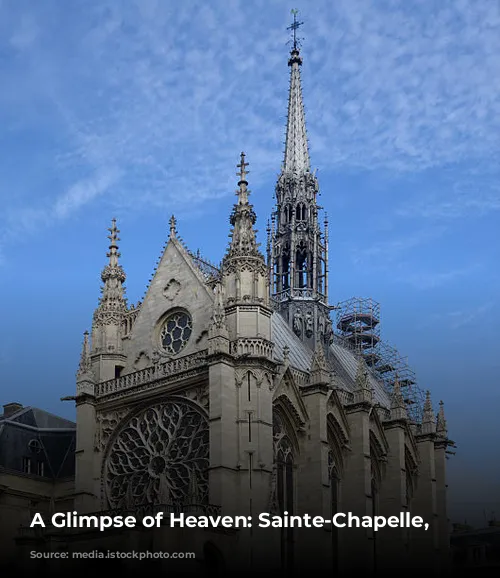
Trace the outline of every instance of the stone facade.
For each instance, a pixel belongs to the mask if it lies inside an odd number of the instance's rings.
[[[350,346],[333,333],[328,296],[328,223],[321,227],[316,197],[320,186],[310,167],[300,80],[301,56],[294,46],[289,61],[291,74],[285,159],[276,189],[277,204],[269,234],[266,259],[258,247],[254,227],[256,216],[249,200],[245,155],[239,163],[238,199],[231,215],[231,240],[220,267],[209,266],[185,247],[177,235],[175,219],[170,222],[170,236],[142,303],[129,307],[124,292],[125,274],[119,262],[118,231],[114,220],[110,229],[109,261],[102,273],[102,295],[94,316],[91,335],[85,334],[76,387],[77,426],[74,507],[79,513],[153,510],[252,515],[262,512],[321,515],[327,519],[341,510],[358,515],[413,513],[431,524],[431,530],[388,529],[375,533],[370,529],[301,529],[212,531],[163,529],[126,532],[127,536],[47,532],[52,541],[74,550],[127,543],[131,548],[193,550],[199,559],[232,568],[358,569],[368,572],[379,568],[447,565],[449,536],[446,508],[445,452],[449,443],[443,411],[435,415],[428,395],[420,423],[409,416],[399,382],[389,392]]]

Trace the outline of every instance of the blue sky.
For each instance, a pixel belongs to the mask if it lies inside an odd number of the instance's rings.
[[[408,357],[423,389],[432,389],[434,402],[444,399],[451,437],[458,442],[457,455],[449,460],[452,517],[484,523],[483,510],[500,512],[500,467],[497,458],[500,359],[498,353],[500,267],[500,168],[500,4],[463,0],[422,1],[317,0],[290,5],[281,1],[174,2],[146,0],[84,0],[32,2],[0,0],[0,295],[3,306],[0,345],[0,385],[3,402],[18,401],[72,417],[75,409],[58,401],[61,396],[73,394],[82,333],[89,328],[98,297],[111,217],[116,217],[121,231],[121,251],[130,302],[141,299],[168,233],[168,218],[175,212],[180,233],[189,247],[218,262],[226,246],[240,150],[248,153],[250,187],[263,243],[276,178],[282,159],[288,83],[286,32],[291,8],[298,8],[303,25],[303,86],[313,167],[318,167],[322,203],[330,218],[330,293],[332,303],[354,296],[371,296],[382,304],[382,336]]]

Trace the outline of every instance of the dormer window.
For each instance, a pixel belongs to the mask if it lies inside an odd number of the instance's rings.
[[[29,441],[28,446],[31,452],[37,454],[41,452],[42,446],[39,440],[37,439],[33,439]]]

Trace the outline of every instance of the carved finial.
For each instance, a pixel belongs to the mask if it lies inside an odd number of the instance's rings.
[[[222,283],[216,283],[215,290],[214,301],[210,325],[209,326],[209,350],[210,354],[223,353],[229,353],[229,347],[228,330],[226,322],[226,318],[224,302],[224,289]]]
[[[103,282],[101,289],[102,294],[99,301],[99,305],[94,313],[93,328],[96,323],[101,323],[111,311],[117,315],[112,317],[117,318],[125,312],[127,307],[126,304],[124,283],[126,279],[125,273],[119,262],[120,253],[118,252],[119,230],[116,225],[116,219],[113,218],[111,227],[107,230],[111,233],[108,236],[110,241],[108,254],[109,262],[103,269],[101,273],[101,278]],[[120,319],[116,323],[121,324]]]
[[[355,399],[359,402],[365,402],[372,403],[373,399],[373,390],[370,384],[369,378],[368,371],[365,360],[361,354],[358,359],[358,363],[355,380],[356,387],[355,392]]]
[[[408,417],[405,403],[403,395],[402,395],[400,383],[398,375],[396,374],[391,399],[391,419],[405,419]]]
[[[117,229],[116,222],[116,218],[112,218],[112,224],[111,228],[107,229],[110,231],[110,235],[107,237],[110,239],[111,243],[110,242],[110,247],[118,248],[117,245],[117,241],[119,240],[118,233],[121,232]]]
[[[447,423],[445,418],[444,409],[444,402],[441,400],[439,403],[439,410],[437,415],[436,426],[436,432],[445,438],[447,435]]]
[[[89,336],[89,332],[85,330],[84,335],[80,360],[78,372],[78,375],[81,375],[87,372],[90,368],[90,359]]]
[[[113,218],[111,227],[107,230],[111,233],[108,236],[109,241],[110,239],[109,252],[106,254],[109,259],[109,264],[112,266],[117,266],[120,255],[118,251],[118,246],[117,242],[120,240],[118,236],[119,232],[120,232],[116,225],[116,220],[117,219]]]
[[[316,343],[311,365],[311,382],[316,384],[319,383],[327,383],[330,381],[330,377],[324,351],[323,346],[319,339]]]
[[[256,239],[256,232],[253,227],[256,221],[256,216],[252,206],[248,200],[249,191],[247,185],[246,177],[248,173],[246,170],[245,154],[241,152],[241,162],[237,165],[240,170],[238,174],[240,179],[238,183],[239,188],[236,192],[239,201],[234,205],[230,218],[230,222],[233,227],[232,231],[230,235],[231,241],[229,249],[226,258],[234,256],[250,256],[257,257],[264,260],[258,249],[258,245]]]
[[[287,363],[289,360],[289,355],[290,349],[286,344],[283,348],[283,359],[284,363]]]
[[[218,329],[225,328],[225,320],[226,318],[225,313],[223,291],[223,287],[221,283],[217,283],[215,289],[214,310],[213,308],[212,321],[213,327]]]
[[[89,336],[89,332],[85,330],[79,366],[77,373],[77,395],[85,394],[94,395],[94,376],[92,370],[90,355]]]
[[[369,385],[368,372],[365,360],[364,360],[363,356],[359,356],[356,375],[356,379],[355,379],[358,389],[370,389]]]
[[[246,177],[248,173],[248,171],[246,171],[246,167],[250,164],[246,162],[245,161],[245,153],[241,151],[240,159],[240,163],[236,166],[241,170],[236,174],[239,178],[238,186],[241,186],[242,182],[248,184]]]
[[[423,410],[422,425],[422,433],[427,434],[436,432],[436,427],[435,418],[432,405],[431,394],[428,389],[426,392],[426,397]]]
[[[176,219],[174,215],[172,215],[169,221],[170,229],[170,238],[176,238],[177,233],[176,224]]]

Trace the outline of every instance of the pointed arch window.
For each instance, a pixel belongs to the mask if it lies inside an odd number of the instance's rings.
[[[330,448],[328,455],[329,480],[330,484],[330,518],[333,518],[336,514],[340,512],[339,501],[340,479],[339,470],[337,462],[335,459],[334,451]],[[338,527],[332,524],[331,529],[332,550],[333,566],[333,570],[338,570],[339,538],[339,531]]]
[[[382,460],[382,453],[380,447],[375,440],[373,433],[371,433],[370,436],[371,472],[371,513],[373,517],[379,514],[379,492],[382,479],[382,472],[381,468]],[[377,556],[378,552],[377,545],[377,533],[372,531],[373,549],[373,567],[375,572],[377,569]]]
[[[412,505],[412,501],[414,493],[417,469],[415,462],[410,453],[407,447],[405,447],[405,500],[406,510],[410,513]],[[405,545],[407,550],[409,551],[411,547],[411,533],[409,528],[405,528]]]
[[[307,214],[306,207],[304,203],[298,203],[296,207],[296,221],[306,221]]]
[[[275,451],[276,483],[276,503],[281,514],[288,513],[288,515],[293,515],[295,509],[294,496],[294,471],[295,463],[293,446],[281,416],[274,412],[273,419],[273,432]],[[294,528],[281,528],[281,560],[283,568],[292,568],[294,555]]]
[[[282,259],[282,289],[284,290],[289,289],[290,285],[290,250],[288,246],[285,246],[283,250]]]
[[[296,274],[298,283],[297,284],[299,288],[306,288],[308,285],[308,262],[307,247],[302,241],[297,248],[296,257]]]

